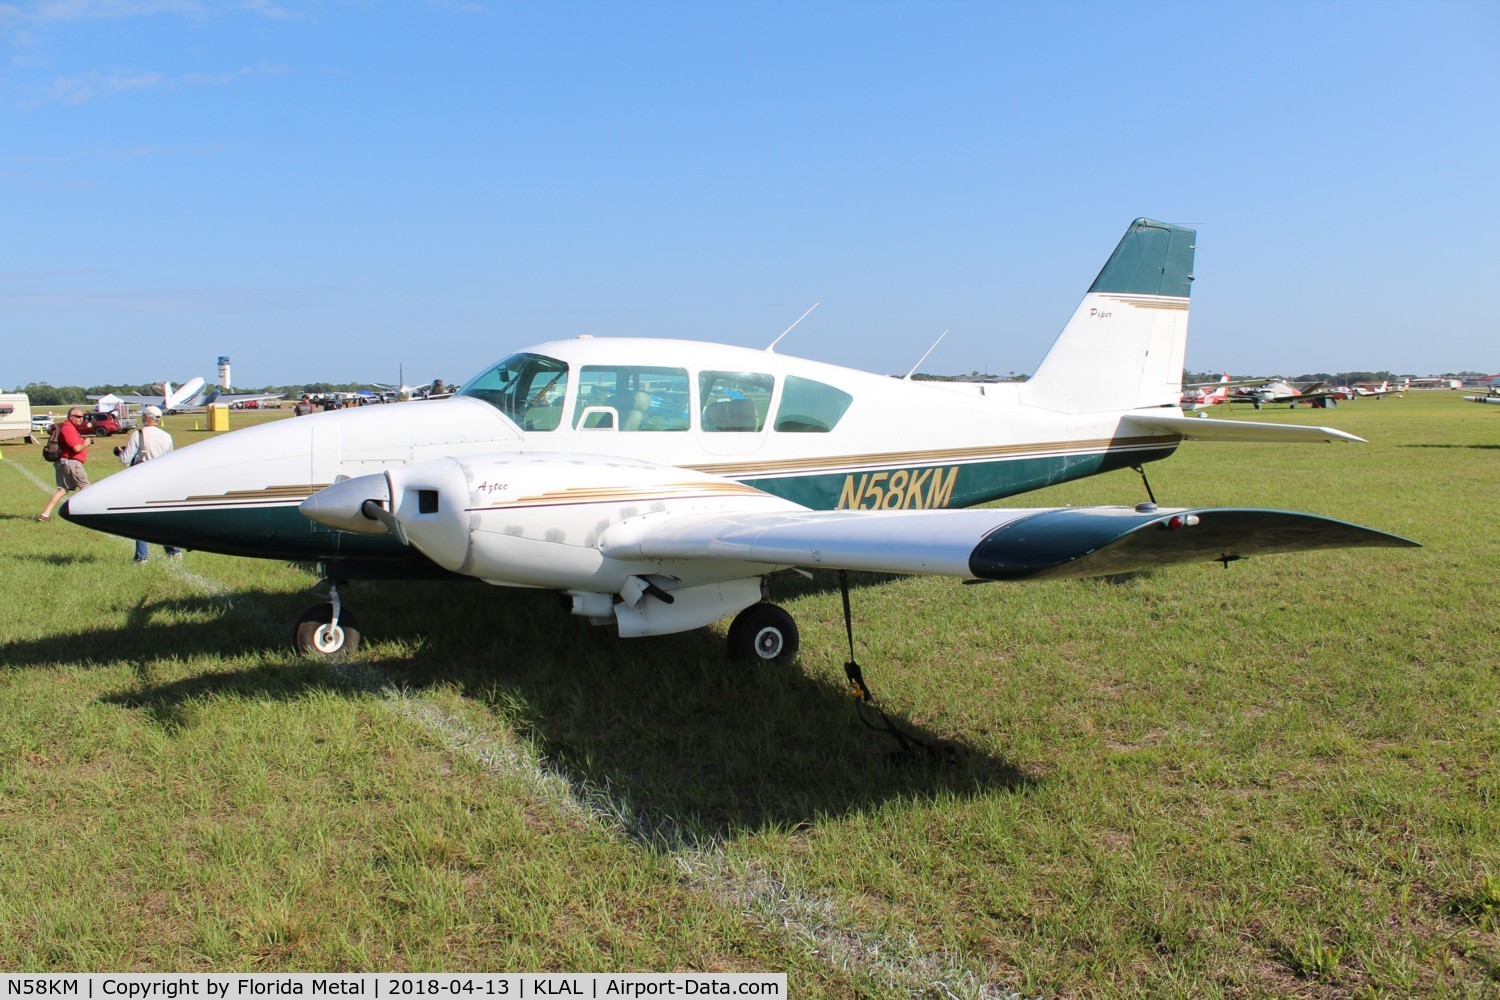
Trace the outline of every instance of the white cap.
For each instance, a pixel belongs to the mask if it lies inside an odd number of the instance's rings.
[[[149,404],[142,408],[141,412],[143,417],[157,418],[161,418],[162,414],[162,410],[157,405]]]

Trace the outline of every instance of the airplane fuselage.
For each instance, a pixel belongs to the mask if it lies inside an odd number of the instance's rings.
[[[550,453],[632,459],[720,476],[812,509],[904,510],[971,506],[1054,484],[1167,457],[1180,441],[1176,435],[1121,433],[1120,413],[1063,413],[1021,404],[1017,385],[907,381],[762,351],[688,341],[581,338],[538,345],[489,367],[449,400],[337,411],[277,421],[200,443],[99,482],[70,501],[69,517],[91,527],[200,550],[268,558],[345,563],[350,575],[379,574],[379,562],[421,559],[386,535],[357,534],[321,526],[297,512],[303,500],[336,482],[436,457]]]

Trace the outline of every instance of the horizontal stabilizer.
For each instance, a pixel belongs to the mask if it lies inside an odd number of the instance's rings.
[[[1273,424],[1245,421],[1187,417],[1176,413],[1164,414],[1132,413],[1122,419],[1121,434],[1130,435],[1138,430],[1170,432],[1188,440],[1281,443],[1307,443],[1340,441],[1365,444],[1365,439],[1329,427]]]

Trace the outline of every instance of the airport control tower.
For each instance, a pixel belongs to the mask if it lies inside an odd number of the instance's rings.
[[[231,375],[231,365],[230,358],[226,356],[218,356],[218,379],[217,383],[219,387],[226,390],[232,388]]]

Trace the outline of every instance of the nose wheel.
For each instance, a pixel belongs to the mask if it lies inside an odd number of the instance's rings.
[[[791,615],[778,606],[767,603],[758,603],[740,612],[731,623],[727,638],[729,658],[734,661],[769,664],[790,662],[796,656],[800,641],[798,629]]]
[[[299,655],[317,658],[340,660],[357,649],[361,637],[357,621],[347,609],[335,609],[335,603],[325,602],[309,609],[299,618],[294,631],[294,648]]]

